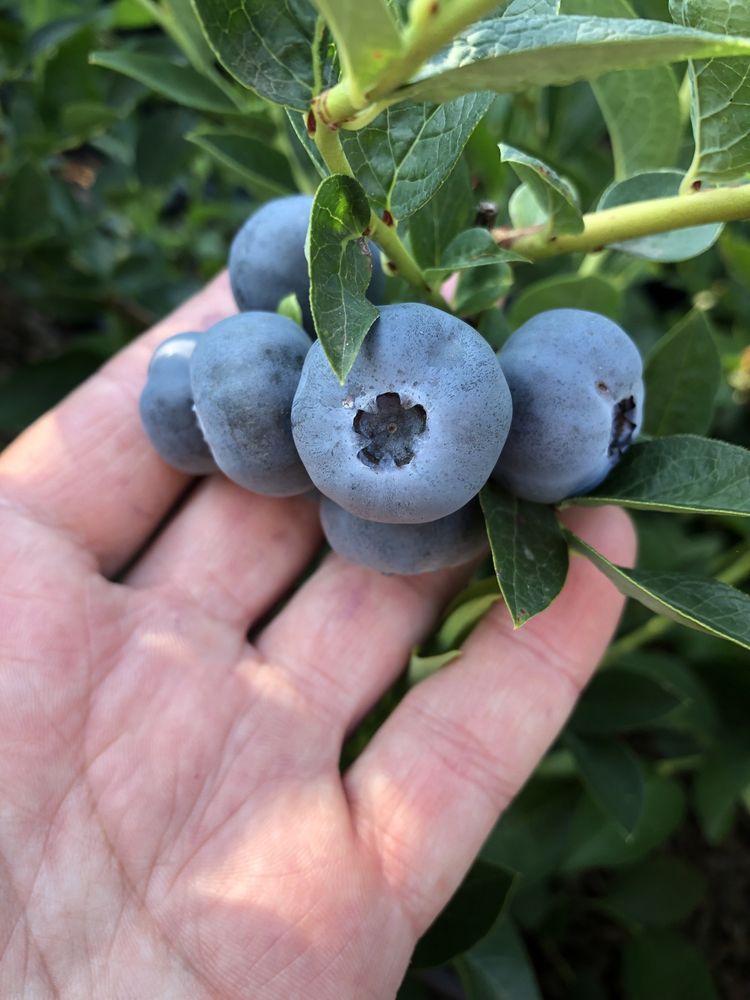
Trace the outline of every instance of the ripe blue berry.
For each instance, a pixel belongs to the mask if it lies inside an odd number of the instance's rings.
[[[311,343],[306,333],[291,320],[275,313],[252,312],[237,314],[218,323],[201,336],[191,361],[191,377],[197,415],[206,440],[220,469],[231,479],[250,490],[273,496],[286,496],[306,492],[312,485],[296,452],[290,427],[290,408],[304,360]]]
[[[496,462],[510,426],[511,402],[506,381],[491,348],[473,328],[443,311],[421,304],[408,303],[383,307],[342,387],[317,341],[308,354],[292,408],[292,426],[297,449],[315,485],[324,494],[356,517],[391,523],[416,523],[438,520],[466,505],[485,483]]]
[[[492,477],[520,498],[552,504],[566,497],[586,493],[602,481],[639,432],[643,418],[644,391],[641,358],[635,344],[619,326],[604,316],[576,309],[557,309],[538,314],[513,333],[498,355],[513,398],[513,420],[508,438]]]
[[[355,563],[389,574],[419,574],[462,564],[482,555],[487,549],[487,537],[481,510],[477,501],[473,501],[451,514],[431,522],[414,524],[391,524],[362,519],[349,513],[327,498],[322,497],[320,508],[322,525],[328,542],[337,554]]]
[[[166,462],[181,471],[194,475],[204,475],[216,472],[217,468],[196,418],[190,378],[190,360],[197,342],[201,334],[186,332],[170,337],[157,347],[149,366],[147,381],[140,398],[140,415],[143,426],[154,448]]]

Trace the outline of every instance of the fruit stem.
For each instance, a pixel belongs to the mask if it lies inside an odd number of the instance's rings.
[[[577,234],[545,235],[543,226],[520,230],[495,229],[492,234],[499,245],[514,250],[535,261],[567,253],[591,253],[603,250],[612,244],[695,226],[750,219],[750,184],[721,188],[633,203],[584,215],[584,230]]]
[[[654,616],[643,625],[613,643],[608,650],[601,667],[607,667],[613,665],[622,656],[637,650],[668,632],[676,624],[672,619],[661,616]],[[737,585],[750,576],[750,544],[743,546],[739,557],[717,575],[717,580],[730,585]]]
[[[420,296],[431,304],[444,310],[448,310],[446,302],[427,280],[420,268],[403,243],[398,234],[396,221],[389,217],[388,223],[371,210],[368,236],[374,240],[386,256],[385,267],[386,273],[399,276],[419,290]],[[325,125],[316,116],[314,141],[330,172],[355,177],[342,146],[338,130]],[[316,115],[316,108],[311,114]]]
[[[384,68],[378,79],[358,101],[353,98],[347,80],[343,79],[321,96],[321,119],[329,125],[343,125],[370,105],[382,101],[407,82],[427,60],[438,52],[465,28],[482,18],[507,6],[510,0],[412,0],[409,11],[409,22],[404,31],[402,52],[391,60]]]

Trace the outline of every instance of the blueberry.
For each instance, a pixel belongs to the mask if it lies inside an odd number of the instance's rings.
[[[147,381],[140,398],[140,415],[143,426],[154,448],[165,461],[181,471],[194,475],[203,475],[216,472],[217,468],[199,427],[194,409],[190,377],[190,360],[200,334],[188,332],[170,337],[157,347],[149,366]]]
[[[274,313],[246,312],[222,320],[201,336],[191,361],[191,377],[197,415],[206,440],[220,469],[231,479],[250,490],[273,496],[286,496],[306,492],[312,485],[296,452],[290,428],[290,408],[305,357],[311,343],[306,333],[290,319]]]
[[[487,342],[470,326],[442,311],[426,305],[409,303],[382,307],[343,386],[334,375],[319,343],[315,343],[308,354],[292,409],[292,428],[297,449],[312,479],[321,492],[356,517],[391,523],[431,522],[458,510],[477,494],[494,467],[510,426],[512,400],[498,362]]]
[[[355,563],[389,574],[417,574],[459,565],[487,552],[487,536],[479,503],[475,500],[456,511],[435,521],[415,524],[391,524],[362,519],[351,514],[324,496],[320,506],[322,526],[329,544],[337,554]]]
[[[557,309],[538,314],[514,332],[498,354],[513,400],[513,419],[509,436],[492,477],[520,498],[553,504],[566,497],[586,493],[602,481],[639,432],[642,423],[644,394],[641,357],[635,344],[619,326],[604,316],[576,309]]]
[[[280,301],[292,292],[296,295],[302,311],[303,325],[311,336],[316,336],[309,303],[309,281],[308,266],[305,254],[305,244],[313,198],[305,195],[294,195],[267,202],[249,218],[235,236],[229,253],[229,270],[231,286],[236,302],[241,310],[275,311]],[[368,295],[374,303],[382,301],[384,281],[379,252],[374,244],[368,242],[373,264],[372,276]]]

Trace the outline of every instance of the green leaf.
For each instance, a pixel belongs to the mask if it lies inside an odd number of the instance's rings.
[[[617,179],[622,179],[641,172],[674,166],[680,152],[683,132],[683,119],[676,76],[669,67],[656,66],[637,70],[627,70],[603,75],[592,82],[593,91],[607,125],[611,141]],[[564,14],[632,18],[636,16],[628,0],[564,0]]]
[[[546,608],[562,589],[567,575],[568,555],[565,540],[552,508],[512,497],[493,484],[484,488],[479,495],[486,522],[497,580],[504,600],[509,610],[515,627],[519,627]]]
[[[508,210],[512,225],[519,229],[536,226],[543,226],[547,221],[547,215],[545,211],[539,204],[530,188],[524,184],[520,184],[512,193],[508,203]]]
[[[690,74],[692,95],[691,112],[696,151],[688,175],[708,184],[720,184],[744,177],[750,170],[750,75],[747,71],[747,64],[724,58],[715,58],[690,63]],[[733,0],[701,0],[670,0],[670,11],[675,21],[681,24],[731,35],[750,35],[750,9],[746,3]]]
[[[477,944],[457,960],[456,965],[467,1000],[542,1000],[532,965],[518,930],[508,918],[501,916],[489,933]]]
[[[458,649],[484,615],[501,597],[495,576],[472,583],[455,597],[445,610],[443,620],[436,632],[424,646],[430,653],[439,653]]]
[[[451,173],[426,204],[410,217],[408,225],[409,239],[413,255],[422,268],[438,268],[445,249],[458,234],[472,224],[475,214],[475,198],[471,188],[471,180],[466,158],[461,158]]]
[[[627,745],[614,739],[594,738],[581,739],[567,730],[562,739],[573,754],[584,782],[590,793],[601,809],[617,823],[627,835],[632,834],[639,822],[643,811],[645,798],[645,773],[640,760]]]
[[[635,923],[650,926],[667,926],[686,920],[699,904],[705,892],[705,879],[694,867],[675,857],[666,856],[651,858],[636,867],[631,868],[618,877],[601,902],[604,908],[627,924]]]
[[[293,176],[285,156],[266,143],[246,136],[205,130],[188,133],[187,139],[207,152],[219,162],[237,172],[243,179],[251,191],[261,198],[265,199],[294,192],[296,188]]]
[[[580,276],[576,274],[563,274],[540,280],[528,285],[512,303],[508,312],[508,321],[514,330],[537,314],[551,309],[566,308],[580,308],[584,302],[587,309],[616,319],[620,316],[623,299],[621,290],[610,280],[599,275]]]
[[[548,221],[546,229],[546,233],[579,233],[583,231],[584,225],[576,194],[571,185],[540,160],[501,142],[498,146],[502,162],[510,165],[522,183],[530,190]]]
[[[405,103],[389,108],[365,128],[353,132],[342,130],[341,137],[344,150],[355,175],[373,203],[399,220],[410,216],[423,206],[448,177],[471,134],[492,102],[492,94],[471,94],[442,105]]]
[[[721,441],[689,435],[677,435],[636,444],[630,448],[601,485],[586,497],[578,497],[566,502],[585,505],[613,503],[631,508],[712,514],[730,514],[750,516],[750,450]]]
[[[541,880],[558,869],[565,855],[576,809],[582,801],[590,801],[576,780],[543,777],[537,772],[508,806],[487,839],[480,855],[489,862],[522,875],[524,884]],[[597,808],[597,822],[601,824],[601,815]],[[534,836],[530,837],[529,830],[534,830]]]
[[[440,965],[470,948],[488,933],[504,908],[513,887],[514,877],[511,873],[481,860],[477,860],[452,898],[417,944],[411,960],[412,966],[425,967]]]
[[[623,670],[611,669],[596,674],[584,692],[568,724],[575,732],[587,735],[605,735],[640,728],[662,719],[682,703],[680,699],[656,680]]]
[[[416,685],[441,669],[461,656],[461,652],[458,648],[441,653],[424,655],[414,651],[410,658],[407,673],[407,682],[410,687]]]
[[[36,59],[49,54],[58,48],[61,44],[81,30],[89,25],[101,16],[101,12],[96,13],[92,12],[82,15],[58,18],[40,26],[39,28],[32,32],[27,41],[27,50],[29,58]]]
[[[724,732],[721,738],[701,763],[696,775],[693,792],[695,810],[705,837],[712,844],[718,844],[730,833],[738,803],[744,791],[750,784],[750,738],[746,732]]]
[[[413,686],[461,655],[460,647],[486,613],[501,597],[495,576],[472,583],[458,594],[445,610],[442,623],[432,637],[426,641],[421,649],[412,653],[407,674],[409,686]]]
[[[706,314],[694,309],[658,342],[647,358],[645,366],[646,405],[644,431],[653,436],[671,435],[684,433],[703,434],[710,428],[716,398],[722,379],[721,361]]]
[[[70,148],[97,133],[112,127],[117,121],[119,116],[112,108],[102,102],[94,101],[74,101],[64,105],[61,113],[59,126],[67,138],[66,147]]]
[[[615,585],[621,593],[638,601],[656,613],[667,617],[685,626],[732,642],[750,650],[750,596],[722,582],[686,574],[639,570],[626,570],[616,566],[582,540],[567,531],[573,547],[592,561]]]
[[[499,247],[487,229],[476,227],[460,232],[451,242],[445,250],[439,266],[426,268],[425,275],[429,278],[456,271],[464,270],[504,261],[527,261],[522,255]]]
[[[496,352],[505,344],[512,332],[507,319],[507,315],[499,308],[494,308],[485,311],[481,316],[477,329]]]
[[[365,297],[372,273],[372,260],[365,236],[371,214],[367,197],[358,182],[349,176],[334,174],[321,183],[314,197],[306,248],[310,274],[310,301],[315,327],[323,349],[342,384],[356,358],[364,338],[378,315],[378,311]]]
[[[608,244],[608,247],[642,259],[664,262],[679,262],[702,254],[714,244],[722,232],[723,224],[717,223],[674,230],[670,232],[652,235],[618,243]],[[615,183],[605,190],[599,202],[598,209],[602,210],[645,200],[678,195],[683,176],[679,171],[661,170],[635,176]]]
[[[175,103],[203,111],[221,113],[237,111],[236,106],[222,90],[191,67],[169,62],[161,56],[134,52],[122,49],[111,51],[95,51],[90,54],[89,61],[94,65],[118,72],[141,83]]]
[[[296,137],[311,161],[320,178],[324,180],[329,174],[328,169],[312,137],[308,134],[305,117],[291,108],[285,108],[287,119]]]
[[[674,779],[651,775],[646,778],[644,805],[640,820],[633,832],[628,836],[614,820],[605,820],[598,806],[588,797],[583,800],[571,818],[568,839],[569,848],[560,866],[564,872],[574,873],[595,867],[608,867],[629,864],[644,857],[667,840],[682,824],[686,812],[685,794],[681,785]]]
[[[0,247],[10,247],[17,248],[30,246],[47,238],[53,229],[51,218],[51,196],[49,179],[38,166],[30,164],[24,164],[5,181],[2,201],[0,205]]]
[[[308,109],[313,95],[314,78],[313,67],[313,39],[318,15],[310,3],[304,0],[194,0],[195,8],[206,36],[217,58],[238,81],[270,101],[304,111]]]
[[[660,651],[639,649],[635,652],[618,656],[616,662],[618,671],[627,671],[633,675],[641,675],[651,679],[666,691],[670,692],[679,703],[677,707],[664,722],[670,728],[690,733],[700,742],[705,744],[712,741],[717,730],[717,712],[710,694],[689,664],[676,656]]]
[[[540,16],[489,18],[472,26],[424,68],[413,82],[395,92],[400,100],[449,100],[463,94],[491,89],[498,93],[526,91],[529,87],[568,84],[577,80],[592,79],[609,71],[662,65],[692,57],[750,55],[750,40],[688,29],[658,21],[589,17]]]
[[[279,301],[276,311],[277,313],[290,319],[298,325],[302,327],[303,319],[302,312],[299,301],[295,293],[293,291]]]
[[[750,286],[750,240],[744,238],[732,228],[725,228],[720,239],[719,246],[722,259],[732,277],[742,285]]]
[[[513,273],[508,264],[503,261],[460,271],[453,303],[454,311],[460,316],[473,316],[485,310],[496,306],[499,300],[506,295],[513,282]]]
[[[214,67],[214,55],[207,41],[197,14],[197,9],[190,0],[159,0],[160,21],[165,31],[170,35],[192,64],[212,71]]]
[[[560,0],[511,0],[511,2],[502,15],[507,17],[524,15],[526,16],[533,15],[553,15],[558,13],[560,8]]]
[[[332,33],[345,78],[348,82],[351,96],[356,102],[365,102],[366,94],[386,66],[402,51],[402,39],[398,26],[385,0],[367,0],[362,4],[356,4],[348,0],[314,0],[315,5],[322,13]]]
[[[708,966],[702,955],[687,941],[675,932],[666,930],[650,930],[633,938],[625,944],[623,951],[623,978],[624,1000],[719,1000]]]

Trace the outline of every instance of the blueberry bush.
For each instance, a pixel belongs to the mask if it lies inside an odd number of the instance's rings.
[[[228,260],[240,313],[197,335],[189,331],[158,349],[141,402],[144,426],[164,458],[201,474],[218,468],[247,487],[279,495],[319,488],[325,536],[341,554],[387,572],[421,571],[490,553],[391,691],[353,734],[341,763],[351,761],[408,687],[460,655],[461,644],[486,609],[502,600],[518,628],[555,600],[572,557],[589,559],[630,599],[613,645],[558,741],[498,823],[460,890],[417,947],[400,998],[696,1000],[745,997],[750,974],[746,903],[750,893],[750,419],[750,11],[735,0],[198,0],[125,0],[113,3],[1,0],[3,188],[0,192],[1,305],[13,322],[8,350],[0,356],[0,430],[10,436],[148,322]],[[631,510],[641,541],[637,569],[620,568],[559,525],[555,507],[607,503]]]

